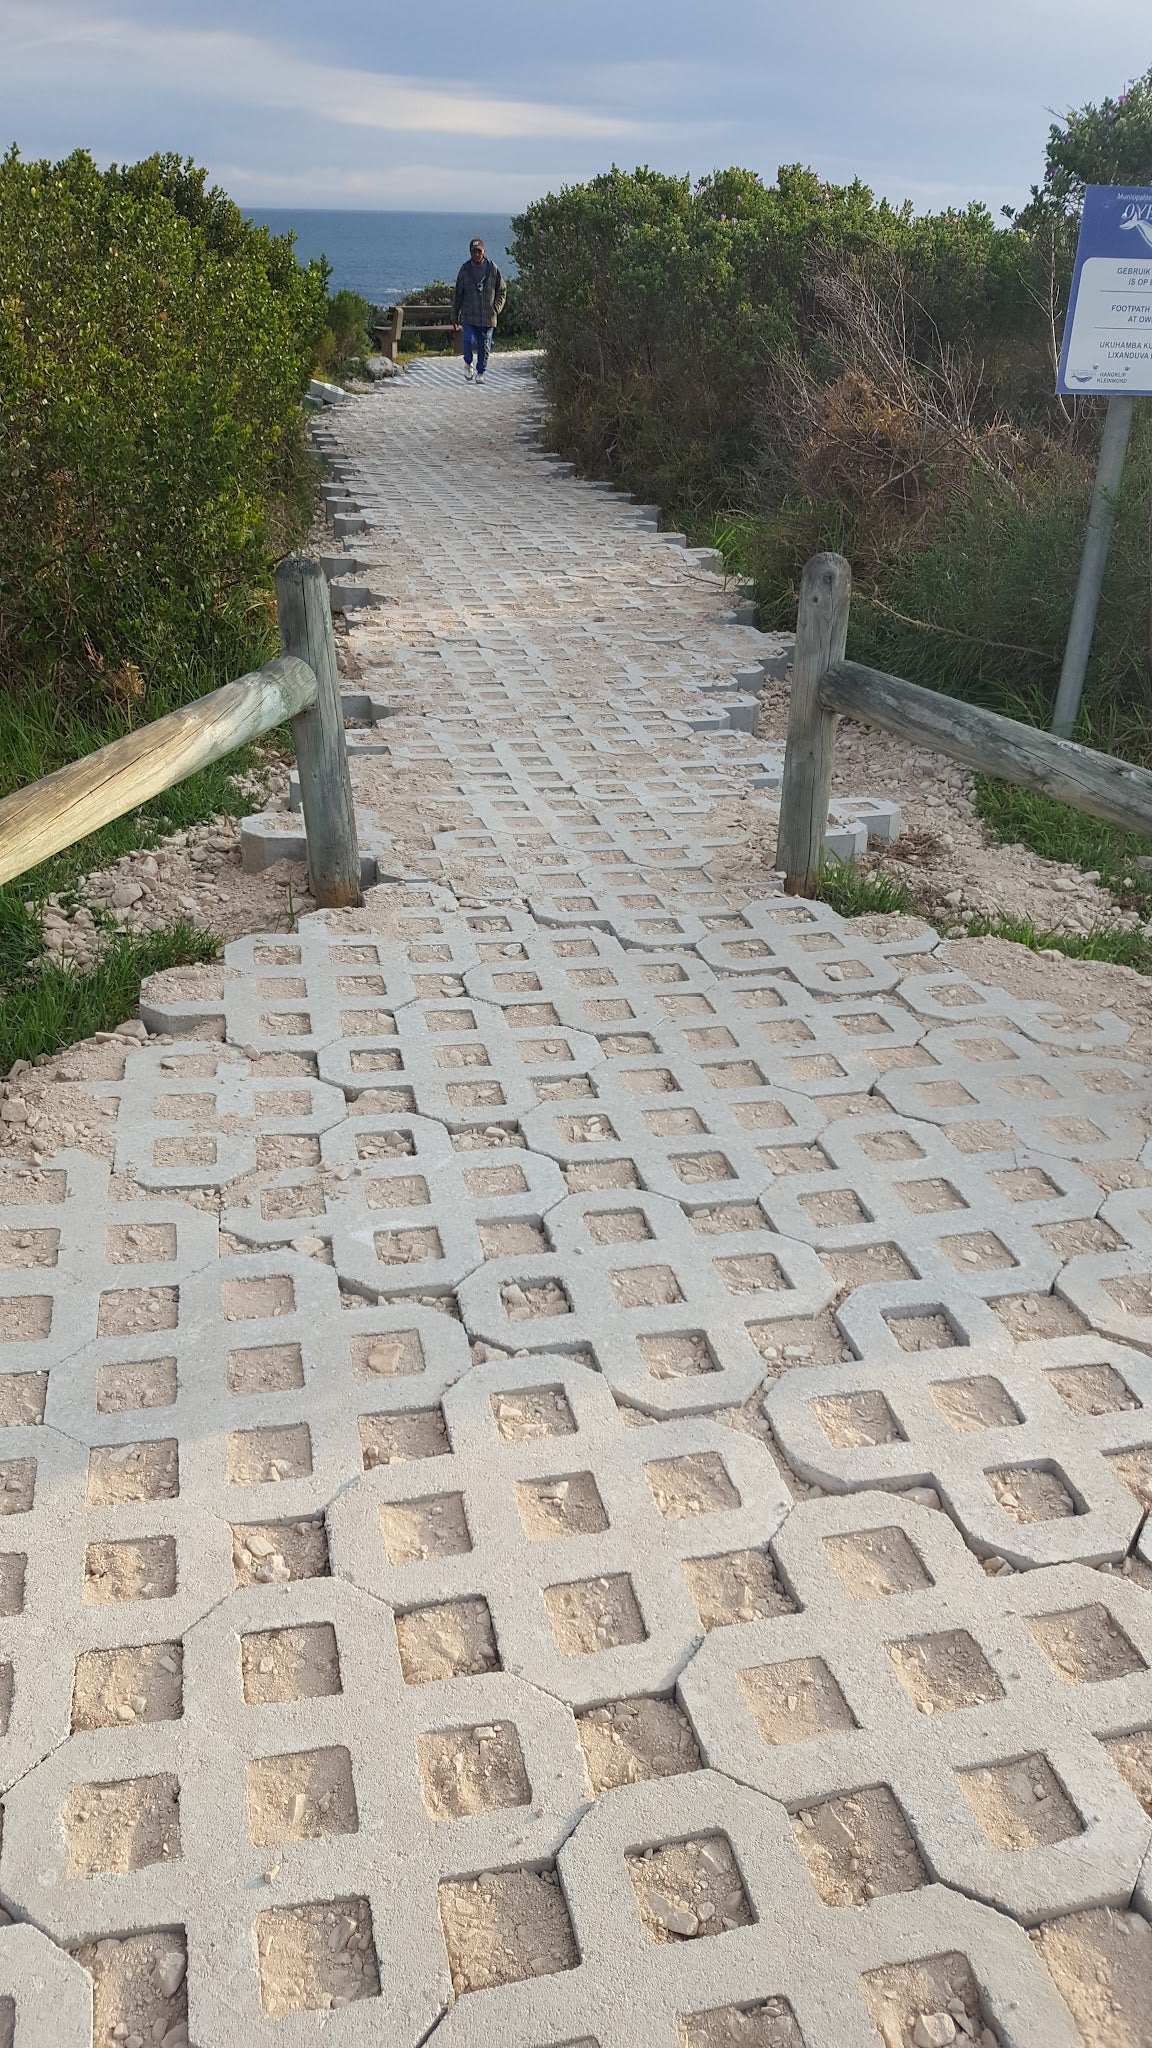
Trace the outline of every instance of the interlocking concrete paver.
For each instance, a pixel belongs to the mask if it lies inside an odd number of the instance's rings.
[[[12,2048],[38,2048],[49,2037],[62,2048],[90,2048],[92,2037],[92,1988],[86,1971],[43,1934],[26,1924],[0,1925],[0,2024]],[[45,2022],[51,2014],[51,2036]]]
[[[789,1518],[771,1549],[799,1612],[712,1634],[680,1684],[706,1762],[782,1801],[822,1846],[837,1847],[836,1831],[821,1828],[821,1809],[879,1784],[893,1795],[929,1875],[1031,1924],[1063,1911],[1127,1901],[1150,1845],[1152,1822],[1107,1752],[1107,1743],[1152,1716],[1152,1617],[1146,1597],[1123,1582],[1070,1565],[990,1580],[943,1516],[873,1492],[814,1504]],[[897,1887],[860,1841],[846,1843],[857,1860],[861,1900]]]
[[[874,1901],[865,1913],[832,1912],[818,1900],[781,1806],[713,1772],[622,1791],[601,1801],[559,1855],[559,1865],[582,1959],[571,1973],[475,1992],[460,2000],[437,2032],[445,2048],[478,2048],[497,2039],[516,2048],[567,2048],[587,2040],[605,2048],[673,2048],[691,2016],[753,2009],[776,1998],[798,2028],[791,2040],[873,2048],[878,2038],[868,1999],[869,1979],[903,1962],[946,1955],[959,1985],[964,1957],[978,1983],[977,2018],[997,2030],[988,2037],[1012,2048],[1041,2043],[1077,2048],[1077,2033],[1023,1933],[1009,1921],[941,1887]],[[659,1940],[642,1918],[643,1877],[630,1878],[629,1862],[666,1843],[701,1842],[712,1857],[713,1890],[720,1860],[712,1844],[729,1847],[747,1902],[748,1924],[726,1927],[712,1939]]]
[[[343,1494],[330,1514],[332,1567],[406,1612],[479,1599],[488,1610],[498,1667],[514,1672],[577,1707],[638,1693],[666,1694],[703,1633],[682,1566],[684,1560],[755,1548],[784,1520],[789,1504],[783,1484],[757,1444],[708,1420],[676,1420],[638,1429],[623,1425],[604,1380],[561,1359],[486,1363],[442,1396],[446,1453],[372,1471]],[[566,1411],[563,1433],[518,1443],[503,1442],[495,1409],[540,1388],[555,1393]],[[441,1555],[434,1540],[414,1558],[389,1534],[389,1510],[428,1501],[455,1503]]]
[[[784,1452],[806,1478],[836,1490],[873,1486],[934,1486],[977,1554],[1006,1558],[1021,1567],[1075,1560],[1094,1564],[1126,1557],[1152,1501],[1152,1360],[1115,1342],[1089,1336],[1011,1345],[992,1343],[907,1354],[891,1338],[888,1356],[872,1345],[863,1362],[786,1375],[767,1395],[764,1408]]]
[[[759,634],[718,583],[711,553],[654,531],[654,515],[538,453],[529,365],[498,356],[484,401],[439,360],[320,421],[316,441],[336,460],[334,581],[386,600],[347,612],[345,715],[368,890],[365,906],[231,944],[219,966],[157,977],[140,1005],[155,1040],[127,1052],[123,1081],[90,1081],[100,1158],[75,1147],[0,1180],[0,1903],[0,2038],[23,2048],[343,2041],[523,2048],[925,2048],[1104,2048],[1077,2028],[1028,1930],[1083,1912],[1152,1919],[1152,1087],[1120,1017],[1020,999],[946,965],[935,933],[902,919],[857,925],[780,893],[770,864],[782,763],[747,726],[759,676],[787,666],[787,638]],[[833,847],[899,831],[882,791],[833,808]],[[300,841],[296,809],[247,822],[250,860]],[[485,456],[484,517],[457,457],[465,426]]]

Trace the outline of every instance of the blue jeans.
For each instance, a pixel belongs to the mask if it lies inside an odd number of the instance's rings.
[[[462,327],[463,347],[463,359],[466,366],[471,366],[475,354],[477,375],[483,376],[486,370],[488,359],[492,344],[493,330],[465,323]]]

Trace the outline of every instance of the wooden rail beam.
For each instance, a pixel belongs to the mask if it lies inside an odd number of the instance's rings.
[[[908,742],[949,756],[976,770],[1052,798],[1125,829],[1152,837],[1152,772],[1055,735],[856,663],[844,662],[830,666],[820,679],[819,694],[827,713],[852,716]]]
[[[0,801],[0,883],[5,883],[286,720],[300,716],[317,696],[317,677],[304,659],[279,659],[72,763]]]

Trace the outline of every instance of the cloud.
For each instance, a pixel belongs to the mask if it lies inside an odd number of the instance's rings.
[[[115,15],[89,14],[55,0],[5,0],[0,6],[0,31],[10,86],[50,89],[70,55],[114,79],[119,95],[160,90],[242,102],[245,106],[289,110],[338,124],[396,133],[433,133],[500,139],[572,138],[608,140],[637,132],[635,124],[575,106],[499,97],[467,84],[435,84],[403,75],[327,64],[296,54],[279,43],[236,31],[162,26]]]
[[[722,33],[697,0],[582,0],[575,10],[536,0],[345,1],[325,12],[311,0],[0,0],[0,146],[12,135],[27,155],[59,156],[83,145],[102,163],[171,150],[196,157],[245,204],[512,210],[534,195],[602,172],[613,161],[696,175],[735,161],[773,178],[779,165],[799,161],[840,182],[858,175],[876,192],[922,204],[1021,201],[1041,169],[1049,111],[1100,98],[1148,64],[1148,40],[1130,0],[1093,0],[1091,38],[1073,36],[1085,0],[967,0],[962,36],[952,16],[919,0],[826,0],[818,65],[813,63],[810,19],[789,0],[729,0]]]

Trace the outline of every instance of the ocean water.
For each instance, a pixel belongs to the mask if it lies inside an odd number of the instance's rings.
[[[379,307],[394,303],[410,291],[439,280],[452,281],[467,255],[470,241],[477,234],[485,240],[489,256],[509,275],[513,269],[506,254],[511,218],[500,215],[387,211],[378,212],[283,209],[252,210],[252,218],[279,233],[296,232],[298,256],[305,262],[324,255],[332,268],[330,290],[352,289]]]

